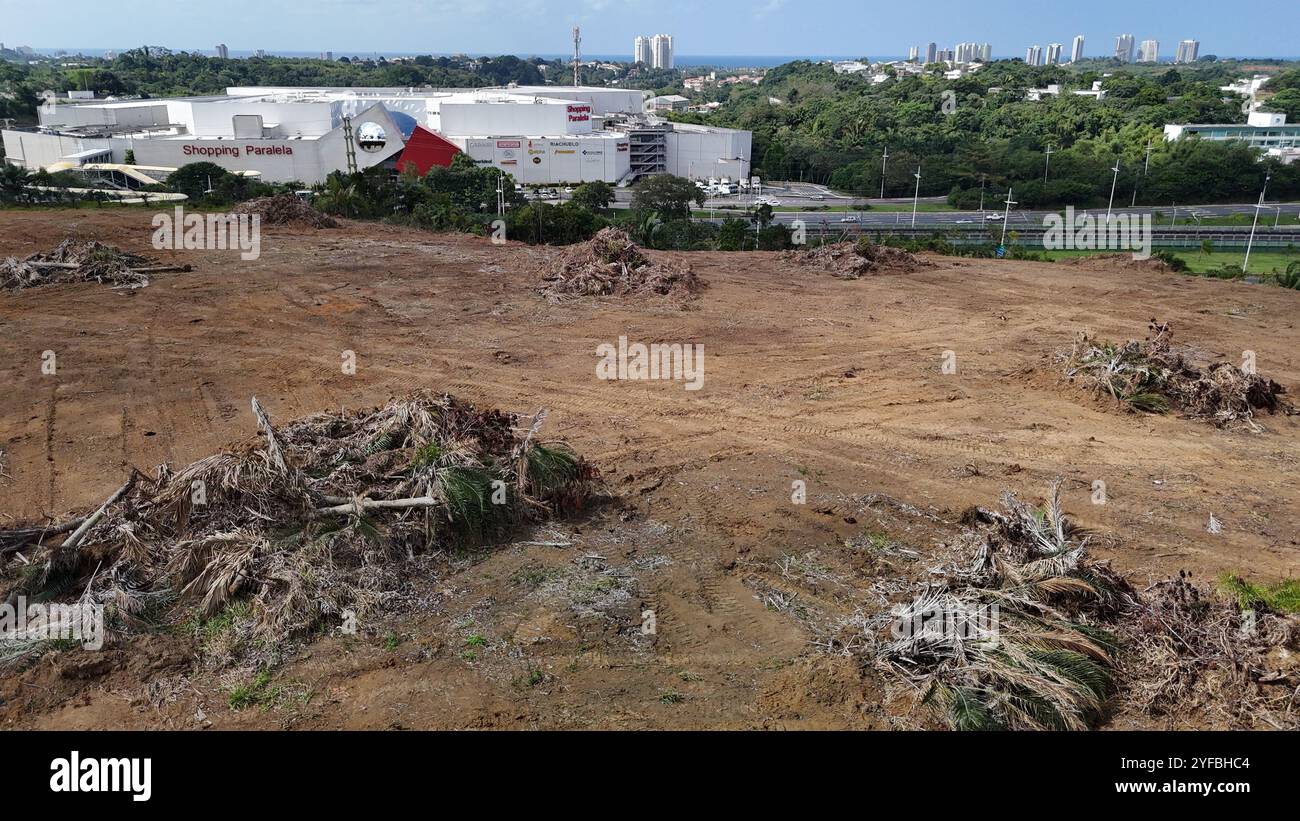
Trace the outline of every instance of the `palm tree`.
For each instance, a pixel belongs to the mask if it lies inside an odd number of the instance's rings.
[[[318,205],[322,211],[350,218],[357,218],[363,206],[363,199],[354,180],[346,180],[343,176],[336,173],[329,176],[326,183],[326,192],[320,196]]]
[[[645,247],[654,249],[656,239],[662,231],[663,223],[658,212],[651,212],[637,225],[635,231],[638,242]]]
[[[28,198],[27,187],[30,183],[31,173],[23,167],[7,162],[0,162],[0,201],[13,202]]]

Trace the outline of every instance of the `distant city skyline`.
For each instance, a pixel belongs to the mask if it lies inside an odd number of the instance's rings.
[[[945,51],[963,42],[991,42],[994,57],[1022,56],[1027,46],[1069,42],[1080,34],[1091,47],[1086,57],[1107,57],[1118,33],[1135,32],[1135,39],[1177,44],[1189,38],[1202,39],[1201,56],[1290,57],[1300,55],[1294,0],[1257,0],[1249,15],[1224,15],[1221,3],[1188,0],[1171,16],[1169,9],[1117,0],[1097,0],[1085,7],[1055,6],[1047,16],[1026,14],[1024,3],[996,0],[971,5],[967,0],[932,0],[924,6],[867,6],[828,0],[727,0],[706,4],[691,0],[667,0],[651,5],[622,0],[519,0],[508,7],[476,0],[434,0],[416,5],[404,0],[286,0],[270,5],[252,0],[225,0],[220,4],[170,4],[157,0],[126,2],[125,13],[105,15],[99,2],[68,0],[53,5],[20,0],[0,0],[3,40],[11,49],[24,44],[42,50],[124,50],[146,43],[211,55],[215,43],[225,43],[233,55],[254,51],[353,54],[472,54],[559,55],[571,52],[571,26],[582,26],[584,54],[630,58],[629,47],[637,34],[672,31],[676,56],[711,55],[906,57],[911,46],[934,42]]]

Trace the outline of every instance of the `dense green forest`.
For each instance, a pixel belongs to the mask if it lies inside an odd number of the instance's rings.
[[[686,114],[681,119],[753,131],[755,172],[768,178],[816,180],[842,190],[875,196],[880,193],[882,152],[890,151],[885,182],[886,195],[911,196],[919,165],[922,195],[950,195],[955,205],[977,206],[982,184],[990,197],[1003,195],[1010,185],[1022,206],[1104,203],[1110,191],[1116,158],[1120,166],[1116,197],[1151,204],[1254,200],[1269,172],[1271,196],[1300,197],[1300,166],[1282,167],[1240,144],[1187,141],[1166,144],[1161,130],[1165,123],[1232,123],[1246,120],[1240,98],[1219,88],[1249,72],[1235,63],[1206,61],[1189,66],[1133,69],[1100,61],[1087,65],[1031,67],[1017,61],[998,61],[960,79],[945,80],[940,69],[918,76],[893,77],[875,86],[863,75],[837,75],[828,63],[793,62],[769,71],[761,84],[721,87],[715,97],[723,105],[709,116]],[[1274,94],[1268,104],[1300,120],[1300,68],[1279,73],[1265,88]],[[1060,84],[1061,94],[1026,100],[1026,90]],[[1069,92],[1091,89],[1096,80],[1107,94],[1100,100]]]
[[[893,76],[878,85],[862,74],[837,74],[830,64],[796,61],[769,70],[760,84],[710,85],[695,99],[721,104],[712,114],[679,114],[675,118],[753,131],[754,172],[767,178],[815,180],[844,191],[874,196],[881,192],[882,152],[889,150],[883,189],[888,196],[912,195],[919,167],[921,195],[943,195],[962,208],[994,203],[1012,186],[1020,207],[1105,204],[1114,182],[1117,201],[1158,205],[1254,200],[1269,174],[1269,198],[1300,198],[1300,164],[1284,166],[1240,144],[1189,140],[1167,144],[1161,132],[1165,123],[1243,122],[1242,98],[1219,88],[1263,68],[1275,73],[1265,89],[1266,109],[1283,111],[1300,123],[1300,70],[1290,63],[1265,66],[1206,58],[1189,66],[1131,66],[1101,59],[1070,66],[1030,67],[1019,61],[997,61],[959,79],[944,79],[942,67],[931,67],[922,75]],[[92,90],[98,93],[152,97],[216,93],[232,85],[459,86],[569,82],[570,68],[559,60],[422,56],[407,61],[281,58],[224,59],[143,47],[108,60],[65,58],[26,62],[0,60],[0,116],[31,123],[42,91]],[[650,88],[658,92],[679,91],[684,72],[584,67],[582,82]],[[1027,90],[1059,84],[1061,93],[1029,100]],[[1098,83],[1106,95],[1102,99],[1070,93]]]

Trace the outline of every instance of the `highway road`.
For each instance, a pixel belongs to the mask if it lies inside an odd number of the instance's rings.
[[[843,196],[816,184],[791,182],[762,188],[762,197],[780,200],[782,208],[801,207],[807,210],[782,210],[774,212],[774,219],[786,225],[800,219],[809,226],[850,228],[855,224],[876,227],[907,227],[912,225],[912,197],[859,199]],[[1254,202],[1212,205],[1115,207],[1112,214],[1151,214],[1154,226],[1170,226],[1174,218],[1181,220],[1253,214]],[[991,191],[985,211],[916,211],[915,226],[952,227],[1001,224],[1000,219],[985,219],[991,214],[999,218],[1003,212]],[[702,210],[712,212],[709,217],[720,220],[732,215],[741,215],[754,207],[754,197],[748,193],[743,195],[708,199]],[[1260,214],[1259,227],[1271,229],[1278,215],[1300,215],[1300,203],[1268,203]],[[1010,226],[1042,227],[1044,218],[1060,211],[1040,210],[1019,211],[1012,208]],[[619,188],[616,192],[615,208],[630,208],[631,191]],[[920,197],[917,203],[923,207],[947,204],[947,197]],[[1079,209],[1077,213],[1104,217],[1106,209]],[[865,205],[870,207],[848,212],[828,209],[860,208]],[[872,210],[883,206],[890,210]]]

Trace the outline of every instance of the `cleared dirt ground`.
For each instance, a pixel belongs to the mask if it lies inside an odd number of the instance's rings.
[[[266,229],[261,259],[246,263],[230,252],[153,252],[147,212],[0,212],[0,257],[46,250],[72,234],[196,266],[127,293],[88,283],[0,295],[0,528],[93,507],[120,485],[130,466],[182,465],[254,434],[252,395],[279,421],[329,408],[375,405],[419,386],[448,391],[490,408],[552,411],[544,433],[565,440],[597,464],[623,503],[466,556],[426,558],[412,568],[431,594],[423,613],[360,626],[357,636],[327,635],[291,652],[256,707],[233,711],[226,700],[252,672],[191,669],[188,637],[155,637],[99,654],[55,653],[0,683],[0,722],[10,727],[567,727],[888,727],[880,681],[850,660],[818,649],[819,624],[851,609],[853,576],[886,571],[854,561],[847,543],[876,532],[924,556],[943,535],[925,522],[956,519],[970,504],[992,504],[1004,488],[1039,498],[1054,477],[1065,477],[1065,508],[1100,537],[1094,548],[1140,586],[1186,569],[1202,581],[1229,570],[1267,581],[1300,573],[1300,417],[1261,416],[1266,433],[1230,432],[1175,417],[1130,415],[1056,381],[1050,357],[1083,328],[1115,341],[1143,337],[1150,318],[1170,322],[1178,339],[1233,362],[1255,350],[1260,372],[1300,391],[1300,292],[1160,273],[1088,266],[933,258],[922,272],[840,281],[759,253],[682,254],[711,287],[683,310],[664,303],[603,300],[554,306],[533,293],[537,265],[551,250],[364,224],[329,230]],[[705,388],[687,392],[681,383],[597,380],[595,347],[622,337],[631,341],[704,344]],[[791,503],[793,481],[807,482],[808,504]],[[57,353],[57,376],[40,372],[45,350]],[[341,372],[343,351],[356,353],[356,375]],[[1106,482],[1106,505],[1091,503],[1095,480]],[[955,353],[958,374],[941,373],[944,351]],[[641,633],[644,610],[656,615],[656,633]],[[1207,534],[1211,512],[1224,528]]]

